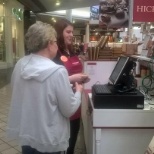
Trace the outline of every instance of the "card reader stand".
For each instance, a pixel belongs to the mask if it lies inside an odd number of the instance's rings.
[[[127,95],[131,94],[135,94],[133,95],[137,94],[137,91],[135,87],[137,86],[133,87],[135,86],[128,87],[124,85],[117,85],[115,86],[114,87],[114,93],[125,94],[129,94]]]

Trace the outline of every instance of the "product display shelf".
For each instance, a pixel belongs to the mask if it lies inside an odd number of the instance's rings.
[[[154,63],[154,58],[147,57],[139,55],[131,55],[130,57],[135,59],[139,61],[142,61]]]

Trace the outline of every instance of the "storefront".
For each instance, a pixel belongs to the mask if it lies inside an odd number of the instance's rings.
[[[24,54],[24,29],[23,13],[24,9],[23,5],[18,2],[15,0],[14,1],[10,0],[7,1],[3,0],[4,1],[0,1],[0,68],[3,69],[11,67],[13,67],[17,60],[23,56]]]

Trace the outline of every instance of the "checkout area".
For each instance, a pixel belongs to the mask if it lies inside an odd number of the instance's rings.
[[[149,100],[145,100],[144,96],[135,86],[131,76],[129,76],[134,64],[130,57],[125,57],[121,56],[118,61],[86,61],[84,64],[84,72],[90,75],[91,81],[84,86],[84,92],[82,98],[82,117],[84,133],[84,137],[86,146],[87,154],[113,154],[111,153],[120,154],[144,154],[151,140],[154,135],[154,104],[154,99]],[[111,94],[106,93],[102,95],[100,91],[96,91],[98,86],[105,86],[114,88],[114,91],[111,91]],[[116,89],[115,86],[120,84],[121,82],[123,86],[121,86]]]

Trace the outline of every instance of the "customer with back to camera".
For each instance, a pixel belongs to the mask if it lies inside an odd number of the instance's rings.
[[[75,94],[73,93],[68,76],[67,71],[64,66],[59,65],[55,64],[52,60],[56,55],[58,47],[56,41],[56,32],[53,27],[48,24],[40,22],[37,22],[30,27],[25,37],[25,41],[27,48],[32,54],[25,56],[17,62],[13,72],[11,81],[12,87],[12,94],[11,105],[9,115],[8,127],[7,129],[8,133],[8,137],[10,137],[18,140],[22,147],[22,154],[59,154],[63,151],[66,151],[69,145],[69,141],[70,133],[69,131],[70,127],[69,117],[74,114],[80,105],[81,97],[82,85],[77,83],[75,85],[76,90]]]
[[[53,61],[61,65],[65,65],[66,68],[68,72],[70,81],[72,83],[78,82],[79,83],[85,83],[89,81],[89,79],[88,75],[82,73],[82,65],[79,59],[77,58],[73,59],[74,56],[75,58],[75,54],[72,49],[73,41],[73,26],[71,22],[66,19],[62,19],[58,21],[57,21],[55,25],[54,24],[55,29],[57,32],[57,40],[58,50],[57,55]],[[79,131],[80,125],[81,107],[79,107],[79,108],[75,114],[70,118],[70,131],[71,131],[69,143],[69,147],[67,151],[67,154],[73,154],[77,138],[78,133]]]

